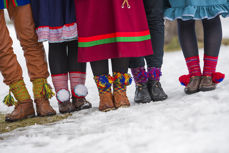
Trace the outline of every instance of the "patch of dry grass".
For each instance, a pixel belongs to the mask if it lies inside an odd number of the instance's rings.
[[[23,127],[31,126],[37,124],[43,125],[44,124],[53,123],[67,118],[72,115],[70,114],[65,114],[61,115],[59,114],[54,116],[46,117],[36,117],[27,119],[20,121],[14,122],[8,123],[10,122],[5,122],[5,115],[1,114],[0,115],[0,134],[2,133],[9,132],[15,129]]]

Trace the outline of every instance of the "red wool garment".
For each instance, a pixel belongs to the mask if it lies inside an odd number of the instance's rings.
[[[150,38],[150,34],[146,17],[143,1],[141,0],[130,0],[126,1],[120,0],[75,0],[76,11],[76,15],[78,27],[79,41],[79,49],[78,58],[79,62],[88,62],[108,59],[112,58],[133,57],[139,57],[153,54],[153,52]]]

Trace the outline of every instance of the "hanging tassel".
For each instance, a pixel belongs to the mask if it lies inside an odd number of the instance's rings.
[[[212,74],[212,81],[217,84],[223,81],[225,77],[225,74],[223,74],[219,72],[215,72],[213,73]]]
[[[183,75],[179,77],[179,82],[180,80],[181,85],[186,86],[189,84],[190,80],[190,75]]]
[[[128,9],[132,8],[131,7],[129,4],[128,0],[124,0],[122,4],[122,8],[126,7],[125,6],[126,3]]]
[[[52,90],[51,86],[47,83],[45,82],[42,89],[41,94],[47,98],[45,99],[51,99],[54,95],[55,97],[55,94]]]
[[[16,105],[16,103],[12,95],[11,96],[11,91],[8,92],[10,93],[6,96],[5,97],[3,101],[3,103],[9,107],[15,105]]]

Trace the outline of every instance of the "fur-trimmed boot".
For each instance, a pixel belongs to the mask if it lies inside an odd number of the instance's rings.
[[[99,106],[99,110],[105,112],[112,110],[116,109],[115,108],[114,101],[113,103],[113,98],[111,90],[111,88],[113,81],[113,77],[109,75],[102,75],[98,76],[95,76],[94,79],[95,81],[99,92],[100,102]]]
[[[66,89],[60,89],[60,90],[56,92],[56,96],[58,101],[59,111],[62,114],[67,113],[71,113],[71,112],[75,111],[75,107],[74,106],[70,101],[70,92]]]
[[[130,75],[131,74],[123,73],[125,74],[121,73],[114,72],[113,74],[114,80],[113,87],[113,91],[114,103],[116,108],[125,107],[129,107],[130,105],[130,103],[126,94],[126,87],[132,83],[132,79]]]
[[[184,60],[186,60],[186,64],[189,71],[189,74],[187,75],[183,75],[179,77],[179,80],[181,84],[185,86],[185,88],[184,90],[186,94],[192,94],[198,92],[199,92],[199,86],[201,78],[201,72],[200,65],[199,56],[192,56],[194,57],[189,57]]]
[[[159,101],[166,100],[168,97],[166,93],[164,91],[162,87],[160,82],[161,72],[160,68],[150,67],[148,67],[148,86],[149,92],[151,96],[151,99],[154,101]]]
[[[48,84],[46,79],[34,79],[36,80],[32,81],[33,85],[34,100],[36,104],[37,115],[41,117],[47,116],[51,116],[56,114],[56,112],[51,106],[49,102],[49,99],[53,97],[55,94],[53,93],[51,88],[49,84]]]
[[[56,92],[56,96],[58,103],[59,108],[59,112],[63,114],[66,113],[70,113],[76,110],[75,109],[74,105],[70,102],[70,98],[71,96],[68,87],[68,73],[63,73],[65,74],[58,74],[52,75],[52,81]]]
[[[146,72],[144,67],[140,67],[136,68],[131,68],[131,71],[135,82],[136,88],[135,92],[134,101],[137,103],[147,103],[151,102],[151,98],[148,88],[148,81],[147,72]]]
[[[3,101],[6,105],[11,106],[15,105],[15,109],[14,110],[11,114],[7,114],[4,121],[11,122],[28,118],[33,117],[35,116],[35,112],[34,110],[33,103],[23,80],[21,80],[19,81],[14,83],[10,85],[10,88],[9,95],[6,96]],[[17,101],[16,103],[11,93],[11,91]]]
[[[218,60],[218,57],[215,57],[209,56],[205,54],[204,57],[204,64],[203,75],[200,82],[199,89],[201,91],[210,91],[216,89],[216,85],[224,80],[225,75],[221,73],[217,72],[216,73],[216,68]]]
[[[87,101],[85,97],[87,96],[88,92],[88,91],[85,85],[86,76],[86,72],[69,72],[70,81],[72,94],[72,100],[73,106],[74,106],[76,111],[79,111],[84,109],[88,109],[92,107],[91,103]]]
[[[88,109],[92,107],[91,103],[87,101],[85,97],[88,95],[88,90],[85,85],[81,84],[79,84],[75,86],[73,91],[72,92],[72,102],[74,106],[76,111],[79,111],[84,109]]]

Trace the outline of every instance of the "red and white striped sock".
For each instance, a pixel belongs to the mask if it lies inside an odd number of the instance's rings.
[[[213,74],[216,70],[217,63],[218,59],[218,57],[215,57],[204,55],[204,66],[203,75],[206,76],[212,76],[212,72]]]
[[[67,74],[62,74],[52,75],[52,81],[56,92],[57,92],[62,89],[64,89],[68,90],[68,74],[66,73]]]
[[[53,83],[56,93],[56,97],[58,101],[58,102],[62,102],[69,101],[70,97],[70,93],[68,87],[68,75],[67,73],[65,74],[52,75],[52,79]]]
[[[192,76],[201,76],[201,72],[200,65],[199,56],[193,56],[195,57],[190,57],[185,59],[186,61],[187,66],[189,71],[189,75]]]
[[[75,87],[76,86],[80,84],[81,84],[85,85],[86,75],[86,73],[84,72],[70,72],[69,75],[70,77],[71,91],[73,91]]]

